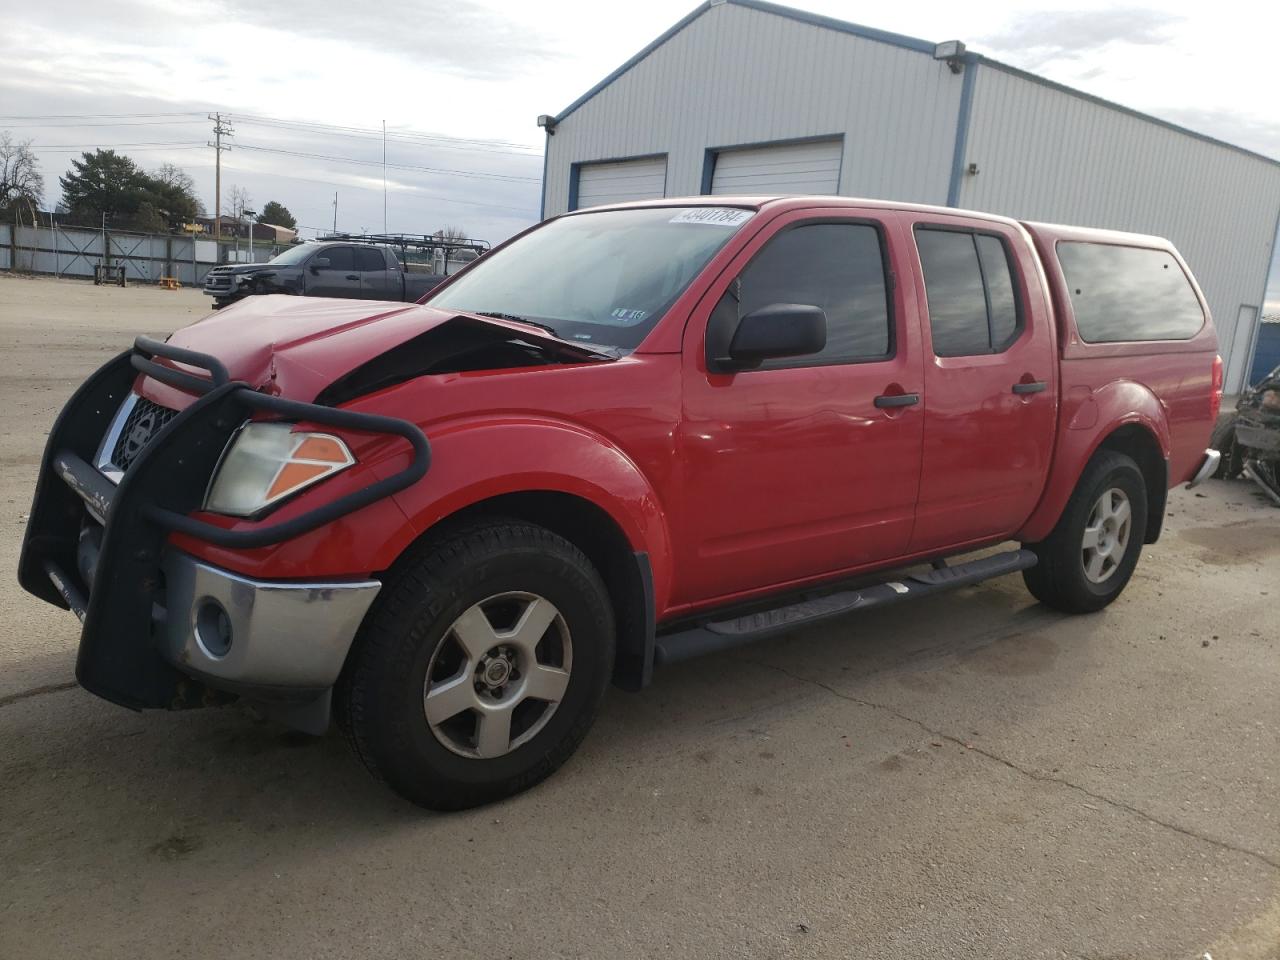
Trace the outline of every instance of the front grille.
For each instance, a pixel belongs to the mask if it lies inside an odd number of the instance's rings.
[[[111,455],[111,462],[122,471],[126,471],[161,429],[177,415],[177,411],[163,407],[143,397],[138,396],[124,423]]]

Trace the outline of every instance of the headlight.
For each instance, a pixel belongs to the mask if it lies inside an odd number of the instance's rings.
[[[213,512],[234,516],[247,517],[352,465],[355,459],[343,441],[329,434],[293,431],[293,424],[274,422],[251,422],[242,427],[231,441],[208,490],[204,508]]]

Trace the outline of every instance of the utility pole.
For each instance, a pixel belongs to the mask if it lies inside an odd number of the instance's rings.
[[[333,204],[334,209],[333,232],[335,235],[337,232],[337,222],[338,200],[338,193],[336,190],[335,192]]]
[[[383,230],[384,234],[388,232],[387,219],[387,191],[386,168],[386,122],[384,118],[382,122],[382,171],[384,202],[384,226]]]
[[[215,210],[214,231],[215,245],[220,240],[221,234],[221,153],[232,148],[223,145],[221,137],[233,135],[234,131],[229,122],[224,123],[220,113],[208,114],[208,119],[214,121],[213,132],[215,136],[214,142],[207,144],[215,149]],[[220,255],[214,258],[220,259]]]

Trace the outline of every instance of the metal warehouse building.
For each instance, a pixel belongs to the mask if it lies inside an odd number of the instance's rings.
[[[1173,239],[1198,277],[1217,322],[1230,392],[1238,392],[1254,348],[1269,264],[1280,221],[1280,163],[946,44],[930,43],[754,0],[709,0],[555,117],[539,118],[548,131],[542,201],[544,217],[607,202],[700,194],[818,193],[919,202],[990,211],[1021,219],[1068,223],[1161,235]]]

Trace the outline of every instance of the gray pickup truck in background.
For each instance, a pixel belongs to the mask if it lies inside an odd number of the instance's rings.
[[[280,294],[408,302],[415,302],[444,280],[449,271],[446,265],[444,272],[433,270],[430,264],[404,263],[391,246],[366,242],[335,240],[299,244],[288,249],[266,263],[220,265],[211,269],[205,279],[203,289],[214,300],[213,307],[217,309],[248,296],[266,294]]]

